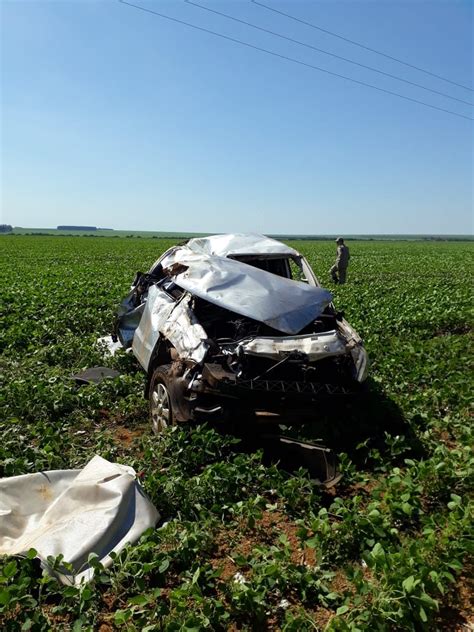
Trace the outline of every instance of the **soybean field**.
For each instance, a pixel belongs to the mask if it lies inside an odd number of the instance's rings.
[[[32,552],[25,558],[0,559],[0,629],[5,630],[139,631],[262,630],[306,631],[467,630],[474,626],[472,592],[474,435],[472,427],[473,344],[472,279],[474,260],[473,242],[349,241],[351,259],[346,286],[331,286],[328,271],[335,258],[335,243],[325,241],[290,242],[308,258],[323,285],[333,291],[335,303],[364,339],[370,360],[370,377],[364,394],[315,412],[315,423],[290,429],[297,436],[320,439],[337,453],[344,478],[330,491],[314,487],[304,468],[291,475],[264,460],[262,453],[243,450],[238,439],[207,424],[174,426],[159,437],[152,435],[144,393],[144,376],[133,356],[121,353],[106,359],[95,339],[111,333],[114,311],[138,270],[145,271],[174,240],[8,235],[0,237],[1,276],[0,319],[0,476],[7,477],[44,470],[81,468],[95,455],[132,466],[163,520],[117,556],[109,569],[97,564],[93,581],[79,586],[63,586],[41,572]],[[120,378],[78,388],[70,376],[86,368],[105,364],[120,371]]]

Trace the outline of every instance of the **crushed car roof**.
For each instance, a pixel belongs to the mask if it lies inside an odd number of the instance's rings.
[[[197,253],[220,256],[234,256],[275,254],[279,254],[289,256],[298,256],[299,252],[276,240],[260,234],[253,234],[235,233],[231,234],[212,235],[207,237],[190,239],[187,243],[186,247]]]
[[[264,323],[277,330],[289,334],[295,334],[299,332],[314,319],[318,317],[332,299],[331,293],[327,290],[301,282],[282,277],[239,261],[218,256],[190,253],[186,257],[186,249],[179,249],[163,260],[163,266],[177,285],[190,293],[228,310]]]

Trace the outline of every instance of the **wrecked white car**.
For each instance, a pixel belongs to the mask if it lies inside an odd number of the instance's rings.
[[[278,241],[259,235],[230,234],[190,239],[187,243],[170,248],[153,265],[148,273],[137,273],[130,292],[122,302],[116,319],[115,334],[123,347],[131,349],[148,376],[146,391],[154,430],[159,432],[168,425],[187,420],[246,419],[291,423],[311,420],[321,397],[350,393],[366,378],[367,356],[360,337],[333,305],[331,292],[322,288],[307,261],[297,251]]]

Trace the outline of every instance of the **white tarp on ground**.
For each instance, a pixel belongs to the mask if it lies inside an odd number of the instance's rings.
[[[47,557],[63,554],[65,561],[71,563],[74,569],[73,576],[67,572],[54,573],[62,583],[71,584],[91,580],[94,571],[87,564],[88,556],[94,552],[105,567],[111,564],[110,552],[118,553],[127,543],[136,541],[146,529],[155,525],[159,518],[159,513],[138,485],[133,468],[109,462],[99,456],[94,456],[83,470],[55,470],[0,479],[0,554],[11,555],[22,555],[35,548],[44,568],[48,568]]]

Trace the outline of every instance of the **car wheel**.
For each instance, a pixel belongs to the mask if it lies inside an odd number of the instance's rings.
[[[149,410],[152,427],[154,433],[159,434],[169,427],[176,424],[173,412],[172,398],[170,392],[170,382],[172,379],[169,375],[169,365],[159,367],[154,371],[150,382],[149,397]]]

